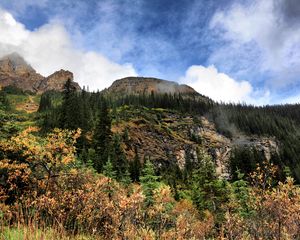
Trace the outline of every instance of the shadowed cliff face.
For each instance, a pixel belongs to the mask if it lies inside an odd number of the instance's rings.
[[[159,79],[154,78],[134,77],[129,77],[117,80],[105,91],[109,93],[130,94],[151,94],[152,92],[158,94],[168,93],[175,94],[173,93],[182,94],[198,94],[194,89],[186,85],[179,85],[178,83]]]
[[[23,90],[32,92],[37,93],[42,93],[46,91],[51,90],[62,91],[64,86],[65,82],[69,79],[73,81],[73,75],[70,71],[61,70],[54,73],[47,77],[45,77],[36,72],[21,56],[16,53],[12,53],[0,59],[0,87],[4,87],[10,85],[15,86]],[[80,90],[80,86],[76,82],[72,82],[76,88],[76,89]]]

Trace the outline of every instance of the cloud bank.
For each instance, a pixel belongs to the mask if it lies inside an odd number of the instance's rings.
[[[254,104],[259,105],[266,104],[269,100],[269,92],[258,92],[254,90],[251,84],[247,81],[238,81],[232,78],[226,74],[219,72],[215,66],[213,65],[206,67],[200,65],[196,65],[188,68],[186,72],[185,76],[180,79],[181,82],[188,84],[194,88],[198,92],[208,96],[214,100],[220,102],[232,102],[239,103],[245,102]]]
[[[102,89],[109,86],[116,79],[128,76],[133,76],[138,75],[131,64],[119,64],[110,60],[101,54],[93,51],[86,51],[75,48],[72,43],[70,35],[62,24],[54,21],[44,25],[33,31],[28,30],[24,25],[16,21],[10,13],[4,10],[0,9],[0,57],[13,52],[17,52],[21,54],[38,72],[45,76],[49,75],[55,71],[63,68],[73,72],[76,80],[82,86],[89,86],[91,90]]]
[[[264,76],[265,85],[276,90],[284,87],[288,87],[300,81],[300,2],[297,0],[257,0],[240,3],[235,3],[229,9],[217,11],[210,22],[210,28],[216,33],[218,37],[224,41],[224,45],[220,51],[215,51],[210,57],[210,62],[216,63],[223,68],[231,72],[234,71],[241,76],[250,76],[255,80],[254,72]]]
[[[215,66],[212,65],[207,68],[203,66],[191,66],[187,71],[185,76],[182,80],[194,88],[194,89],[203,94],[206,94],[214,100],[219,101],[229,102],[231,101],[236,102],[243,101],[247,100],[252,91],[252,87],[250,83],[245,81],[238,82],[231,78],[227,75],[223,73],[219,73]]]

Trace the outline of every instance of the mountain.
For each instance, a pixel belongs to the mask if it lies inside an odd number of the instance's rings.
[[[78,93],[72,100],[70,107],[70,129],[82,128],[92,136],[98,116],[100,102],[106,99],[112,115],[112,132],[120,136],[127,135],[128,140],[121,140],[121,145],[127,159],[132,160],[137,154],[141,161],[150,158],[157,168],[168,169],[172,166],[177,166],[183,171],[192,162],[198,162],[198,147],[204,148],[212,157],[216,164],[219,175],[227,176],[233,173],[237,168],[249,173],[261,159],[272,160],[282,168],[290,167],[293,174],[300,183],[300,105],[258,107],[226,104],[219,104],[198,93],[191,87],[174,82],[154,78],[138,77],[128,77],[117,80],[108,88],[99,93]],[[71,79],[76,89],[80,89],[79,85],[73,81],[73,74],[65,70],[58,71],[45,78],[39,74],[21,57],[16,53],[3,57],[0,61],[0,86],[13,85],[25,90],[40,94],[52,90],[61,91],[67,79]],[[43,128],[47,130],[61,126],[58,121],[60,113],[59,103],[61,99],[55,92],[53,96],[45,94],[41,98],[40,111],[46,111]],[[32,112],[33,99],[29,99],[25,104],[20,103],[15,108]],[[86,146],[90,146],[90,139],[86,138]]]
[[[70,71],[61,70],[54,73],[47,77],[45,77],[38,73],[17,53],[13,53],[0,58],[0,87],[10,86],[9,85],[17,87],[23,90],[41,94],[46,91],[51,90],[62,91],[64,85],[67,80],[70,79],[76,89],[80,90],[80,86],[75,82],[73,80],[73,75]]]
[[[135,95],[142,94],[152,94],[150,93],[161,94],[167,93],[174,94],[192,94],[197,95],[198,93],[191,87],[187,85],[181,85],[175,82],[171,81],[163,80],[155,78],[137,77],[127,77],[114,81],[113,83],[106,91],[107,93],[114,94],[131,94]]]

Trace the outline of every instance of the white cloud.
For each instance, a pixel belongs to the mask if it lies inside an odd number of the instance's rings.
[[[51,22],[33,31],[26,29],[25,26],[15,20],[11,14],[6,11],[0,9],[0,57],[14,51],[19,53],[41,74],[46,76],[60,69],[65,69],[73,72],[75,80],[81,85],[87,85],[93,90],[102,89],[109,86],[115,80],[122,77],[137,75],[131,64],[125,64],[121,65],[110,60],[99,53],[77,49],[72,44],[69,33],[66,30],[59,22]]]
[[[189,67],[181,81],[191,86],[200,93],[208,96],[214,100],[218,101],[233,102],[240,102],[248,100],[249,96],[253,91],[252,87],[250,83],[245,81],[239,82],[231,78],[227,75],[223,73],[218,72],[218,70],[212,65],[206,68],[206,67],[200,65]]]
[[[245,81],[238,81],[223,73],[218,72],[215,66],[212,65],[208,67],[206,67],[199,65],[195,65],[188,68],[184,77],[181,78],[180,81],[193,87],[197,91],[202,94],[207,96],[216,101],[229,102],[244,102],[251,103],[259,105],[266,104],[269,99],[269,91],[259,92],[255,91],[249,82]]]
[[[237,65],[246,58],[247,62],[241,68],[248,67],[248,74],[259,71],[263,73],[270,73],[272,77],[268,79],[267,86],[279,87],[286,86],[296,81],[300,81],[299,75],[300,61],[300,12],[294,16],[290,13],[292,9],[287,9],[287,7],[299,10],[299,1],[289,0],[256,0],[247,2],[234,4],[228,9],[216,12],[210,23],[210,28],[216,31],[223,40],[225,40],[224,47],[227,50],[221,53],[217,50],[211,57],[211,61],[220,65],[225,64],[229,65],[229,62],[233,62]],[[233,56],[240,56],[243,53],[249,53],[242,55],[244,59],[238,59]]]
[[[282,99],[280,101],[278,104],[288,104],[286,103],[291,104],[300,104],[300,94],[293,96]]]

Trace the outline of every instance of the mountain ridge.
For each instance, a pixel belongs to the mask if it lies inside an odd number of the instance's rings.
[[[160,94],[168,93],[172,94],[176,93],[179,94],[200,94],[189,86],[184,84],[180,84],[176,82],[150,77],[126,77],[114,81],[110,87],[104,91],[109,93],[142,94],[149,94],[153,93]]]

